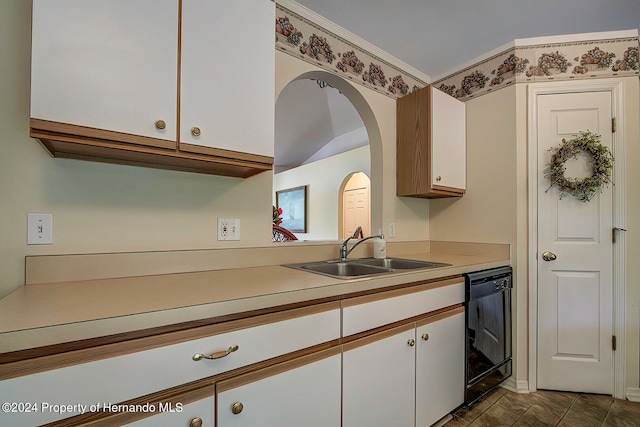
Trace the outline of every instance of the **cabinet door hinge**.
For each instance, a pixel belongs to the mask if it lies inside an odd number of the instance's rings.
[[[612,350],[615,351],[616,351],[617,347],[617,340],[615,335],[613,335],[612,338]]]
[[[616,132],[616,118],[613,118],[611,119],[612,133],[614,133]]]

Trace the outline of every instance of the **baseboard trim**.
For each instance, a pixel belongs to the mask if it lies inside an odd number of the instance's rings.
[[[511,377],[500,384],[501,387],[513,392],[520,394],[526,394],[530,393],[528,380],[517,380]]]
[[[626,399],[632,402],[640,402],[640,388],[631,387],[627,387],[626,392]]]

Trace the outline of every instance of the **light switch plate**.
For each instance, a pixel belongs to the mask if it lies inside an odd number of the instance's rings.
[[[53,244],[53,214],[31,213],[27,213],[27,245],[36,245]]]

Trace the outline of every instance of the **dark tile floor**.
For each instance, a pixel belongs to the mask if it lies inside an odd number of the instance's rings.
[[[526,394],[518,394],[499,388],[469,408],[462,408],[453,414],[454,418],[444,425],[448,427],[458,427],[467,426],[471,427],[536,426],[544,427],[549,426],[580,427],[640,427],[640,403],[631,402],[624,400],[614,399],[610,396],[589,394],[540,390],[534,393]]]

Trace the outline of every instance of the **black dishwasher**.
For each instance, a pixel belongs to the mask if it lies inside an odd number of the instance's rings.
[[[465,274],[466,300],[466,373],[465,404],[470,405],[511,376],[512,370],[511,323],[511,309],[512,271],[511,267],[501,267],[494,269],[486,270]]]

